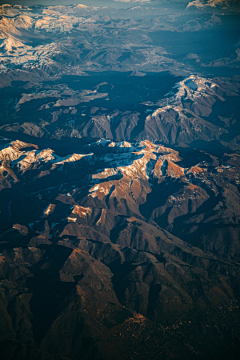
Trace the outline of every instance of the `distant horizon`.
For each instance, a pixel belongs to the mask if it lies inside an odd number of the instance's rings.
[[[14,0],[4,1],[0,0],[0,5],[8,4],[13,5],[25,5],[29,6],[40,5],[46,6],[57,5],[67,5],[82,4],[92,6],[100,5],[100,4],[104,5],[108,5],[112,3],[114,5],[126,5],[134,1],[130,1],[126,3],[120,1],[110,0],[79,0],[49,0]]]
[[[161,360],[236,360],[240,349],[240,23],[240,0],[0,0],[0,318],[0,352],[4,360]]]
[[[14,0],[4,1],[0,0],[0,5],[8,4],[13,5],[26,5],[30,6],[39,5],[44,5],[48,6],[55,5],[74,5],[72,4],[96,5],[101,2],[102,3],[110,4],[111,3],[118,3],[118,1],[116,2],[113,0],[81,0],[83,1],[75,0],[76,1],[68,0],[18,0],[20,1]]]

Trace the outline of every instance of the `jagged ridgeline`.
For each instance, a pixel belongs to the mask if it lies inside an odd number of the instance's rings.
[[[194,352],[215,355],[223,344],[229,349],[222,335],[232,331],[232,340],[238,335],[239,237],[239,176],[240,154],[225,155],[220,158],[202,152],[188,153],[180,156],[178,151],[146,141],[132,143],[101,140],[84,147],[84,154],[71,154],[62,158],[50,149],[39,150],[37,145],[16,141],[10,142],[5,139],[1,141],[1,184],[3,196],[1,203],[1,232],[0,241],[1,253],[2,325],[2,347],[6,351],[8,342],[12,344],[13,354],[16,349],[30,358],[37,352],[42,356],[60,353],[70,359],[76,359],[80,351],[84,359],[103,355],[107,358],[127,359],[129,354],[138,360],[141,351],[155,359],[159,357],[178,356],[178,350],[190,359]],[[12,325],[9,319],[13,313],[18,314],[18,321]],[[217,344],[214,348],[205,340],[205,336]],[[78,340],[69,345],[67,340],[76,336]],[[204,331],[204,344],[199,341],[199,335]],[[170,342],[175,344],[171,351],[165,346]],[[188,333],[188,344],[181,343]],[[128,353],[122,351],[123,343]],[[213,332],[217,325],[218,333]]]
[[[205,141],[218,140],[228,141],[233,145],[239,143],[239,126],[237,122],[240,81],[236,76],[234,81],[224,78],[218,78],[210,79],[192,75],[184,78],[181,82],[176,82],[176,77],[165,72],[157,75],[150,74],[145,77],[132,78],[127,74],[120,75],[116,73],[109,74],[105,73],[100,75],[88,77],[67,77],[68,85],[64,84],[62,78],[59,83],[47,82],[44,90],[42,89],[37,92],[32,90],[22,93],[22,88],[14,89],[15,101],[11,101],[12,93],[2,91],[3,97],[8,106],[2,109],[4,124],[1,128],[2,134],[25,134],[25,138],[21,135],[22,139],[27,139],[26,135],[42,138],[53,138],[58,139],[71,138],[92,139],[102,137],[119,141],[125,140],[130,141],[142,140],[159,141],[164,144],[180,145],[189,144],[197,140]],[[230,119],[227,114],[229,107],[231,112]],[[89,86],[89,91],[81,88]],[[128,88],[124,89],[126,81]],[[156,78],[160,83],[155,82]]]
[[[0,353],[3,360],[223,360],[238,360],[240,347],[240,126],[240,100],[239,2],[224,0],[167,1],[141,0],[83,0],[83,4],[69,5],[60,0],[53,0],[53,6],[35,4],[29,0],[19,5],[0,5]]]

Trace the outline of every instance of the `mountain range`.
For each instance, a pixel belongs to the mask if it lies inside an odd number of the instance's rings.
[[[50,6],[42,1],[37,5],[29,0],[17,4],[0,6],[0,316],[0,352],[4,360],[204,360],[235,360],[239,359],[240,339],[240,146],[239,93],[240,89],[239,8],[237,1],[85,1],[81,4],[54,3]]]
[[[40,149],[34,144],[2,139],[1,156],[1,188],[5,195],[1,207],[1,234],[0,238],[1,256],[1,273],[6,274],[1,282],[2,296],[1,346],[7,359],[18,354],[27,359],[46,357],[50,359],[57,355],[60,359],[77,359],[80,351],[81,358],[132,359],[169,357],[190,359],[226,355],[232,343],[236,344],[238,331],[239,271],[239,179],[240,154],[224,154],[220,157],[188,151],[182,154],[175,150],[146,141],[132,143],[126,142],[115,142],[103,139],[83,147],[84,153],[60,156],[50,149]],[[123,342],[128,352],[122,351]],[[215,347],[209,346],[214,339]]]

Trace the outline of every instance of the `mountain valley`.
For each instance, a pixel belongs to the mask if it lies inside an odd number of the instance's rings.
[[[51,6],[43,0],[11,1],[0,6],[0,318],[0,351],[4,360],[215,360],[238,360],[240,345],[240,118],[239,94],[240,88],[239,5],[237,1],[87,0],[74,5],[67,1],[53,0]]]

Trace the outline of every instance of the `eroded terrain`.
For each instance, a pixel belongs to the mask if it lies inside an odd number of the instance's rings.
[[[0,352],[5,360],[103,360],[122,359],[237,360],[239,355],[240,249],[239,240],[240,198],[240,144],[239,93],[240,89],[239,56],[239,1],[218,0],[174,1],[91,1],[67,6],[59,1],[58,6],[33,6],[29,3],[0,6],[0,327]]]

